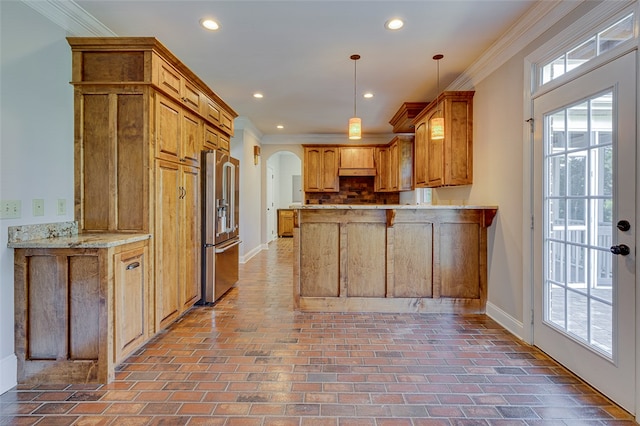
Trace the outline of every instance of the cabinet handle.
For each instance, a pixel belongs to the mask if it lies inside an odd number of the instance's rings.
[[[134,262],[128,265],[127,264],[126,270],[132,270],[138,268],[140,266],[140,262]]]

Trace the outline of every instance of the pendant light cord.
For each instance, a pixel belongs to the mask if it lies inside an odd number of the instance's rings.
[[[353,117],[357,117],[356,105],[357,91],[357,60],[361,59],[360,58],[360,55],[356,54],[354,54],[349,57],[354,61],[354,113]]]

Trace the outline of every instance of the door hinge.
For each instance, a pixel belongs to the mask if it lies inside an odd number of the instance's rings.
[[[524,121],[530,124],[530,132],[533,133],[534,133],[534,118],[530,118]]]
[[[531,309],[531,325],[534,325],[534,309]]]
[[[530,229],[533,230],[534,228],[534,216],[531,216],[531,218]]]

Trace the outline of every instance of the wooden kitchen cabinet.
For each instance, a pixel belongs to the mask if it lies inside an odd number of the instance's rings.
[[[473,91],[453,91],[442,93],[421,112],[415,119],[415,187],[434,187],[464,185],[471,184],[473,175],[473,134],[472,130],[473,114]],[[444,117],[444,139],[431,139],[430,122],[433,117],[441,117],[441,113]]]
[[[181,163],[195,166],[199,165],[201,152],[203,147],[202,135],[203,127],[202,120],[182,107],[161,94],[156,94],[156,121],[157,129],[156,134],[157,146],[156,157],[171,161],[176,161]]]
[[[408,191],[413,189],[413,143],[414,137],[409,135],[398,135],[387,145],[376,148],[376,165],[377,171],[374,190],[377,192],[391,192]]]
[[[114,379],[116,365],[153,336],[149,326],[150,310],[153,305],[149,297],[149,285],[146,260],[149,235],[129,234],[125,236],[104,234],[87,234],[81,238],[70,238],[69,241],[52,238],[33,244],[14,245],[15,315],[15,345],[18,364],[17,379],[20,384],[55,383],[107,383]]]
[[[497,211],[495,206],[435,208],[424,206],[377,207],[373,208],[351,205],[342,207],[305,206],[297,211],[298,216],[294,231],[294,309],[312,312],[382,312],[485,313],[487,294],[487,229],[492,223]]]
[[[117,365],[146,341],[150,335],[149,328],[149,320],[153,317],[150,309],[153,305],[150,300],[149,296],[147,264],[148,245],[131,247],[116,254],[114,258],[114,348],[115,354],[114,361]]]
[[[339,158],[339,148],[335,146],[330,147],[304,146],[304,190],[307,192],[339,192],[338,164]]]
[[[68,41],[72,50],[72,81],[75,99],[75,212],[80,232],[145,232],[154,233],[148,255],[149,271],[155,294],[154,318],[150,323],[158,329],[167,326],[193,305],[200,297],[200,157],[203,149],[218,149],[228,152],[236,113],[190,70],[156,39],[151,37],[100,37],[96,38],[70,37]]]
[[[200,231],[199,208],[199,169],[157,159],[156,174],[157,193],[155,238],[157,242],[155,253],[156,277],[156,329],[164,328],[198,300],[200,295],[200,281],[199,277],[200,255],[199,235]]]
[[[294,211],[290,209],[278,209],[278,237],[293,237],[294,217]]]

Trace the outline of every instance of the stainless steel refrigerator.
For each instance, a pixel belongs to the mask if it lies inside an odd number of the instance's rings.
[[[202,209],[202,239],[203,243],[202,252],[202,303],[213,303],[228,291],[238,280],[239,229],[239,161],[220,151],[209,150],[203,152]]]

